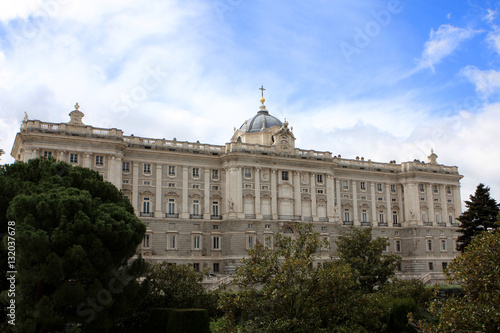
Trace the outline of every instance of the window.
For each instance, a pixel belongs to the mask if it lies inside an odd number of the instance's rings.
[[[309,193],[309,188],[302,188],[301,191],[303,193]]]
[[[201,248],[201,236],[199,235],[194,235],[192,239],[193,239],[193,250],[200,250]]]
[[[176,187],[176,183],[168,183],[168,187],[171,188],[175,188]]]
[[[384,223],[384,214],[383,212],[379,212],[379,221],[380,223]]]
[[[441,241],[441,251],[446,251],[446,240],[444,239],[442,240]]]
[[[168,237],[168,249],[176,249],[176,235],[174,234],[169,234]]]
[[[398,223],[398,218],[397,211],[393,211],[393,223],[396,224]]]
[[[391,186],[391,191],[392,193],[396,193],[396,186],[397,185],[393,184]]]
[[[442,269],[444,272],[447,268],[448,264],[447,262],[442,262]]]
[[[78,163],[78,154],[72,153],[70,155],[70,163]]]
[[[428,240],[427,241],[427,251],[432,251],[432,243],[433,243],[431,239],[430,239]]]
[[[143,170],[144,174],[150,174],[151,172],[151,164],[149,164],[145,163],[143,167]]]
[[[253,225],[254,224],[251,223],[247,224],[247,229],[253,229]]]
[[[252,177],[251,168],[244,168],[244,177],[246,178],[250,178]]]
[[[143,237],[143,242],[142,247],[145,248],[150,248],[151,244],[151,235],[149,234],[145,234],[144,239]]]
[[[219,179],[219,170],[217,169],[212,169],[212,179],[216,180]]]
[[[361,196],[360,199],[363,200],[367,200],[367,196]]]
[[[289,179],[289,175],[288,171],[282,171],[282,180],[284,181],[288,181]]]
[[[244,184],[244,188],[247,189],[252,189],[252,187],[253,189],[252,184]]]
[[[342,183],[342,185],[343,189],[347,189],[349,188],[349,184],[347,180],[343,180]]]
[[[220,270],[220,264],[218,263],[213,263],[213,271],[214,273],[218,273]]]
[[[221,236],[213,236],[212,239],[212,248],[215,250],[220,250],[221,248]]]
[[[122,165],[122,171],[125,172],[130,172],[130,162],[123,162]]]
[[[195,215],[201,215],[199,214],[200,212],[200,206],[199,201],[198,199],[194,199],[192,202],[192,214]]]
[[[195,178],[199,178],[199,168],[193,168],[192,171],[192,177]]]
[[[219,190],[219,186],[217,185],[212,185],[211,188],[212,190],[217,191]]]
[[[420,197],[420,201],[426,201],[425,197]]]
[[[270,226],[270,224],[265,224],[265,229],[270,229],[271,224]]]
[[[378,197],[377,200],[379,201],[383,201],[384,199],[384,197]]]
[[[362,190],[366,190],[366,183],[364,182],[360,182],[360,189]]]
[[[419,190],[420,192],[424,192],[425,191],[424,184],[419,184]]]
[[[435,194],[439,193],[438,188],[438,186],[437,185],[433,185],[433,191]]]
[[[247,249],[253,249],[255,244],[255,236],[253,235],[247,235]]]
[[[129,184],[129,179],[122,179],[122,183],[125,184]]]
[[[449,223],[452,224],[454,219],[453,220],[453,215],[449,215]]]
[[[364,223],[368,222],[368,215],[366,211],[363,211],[362,214],[362,222],[366,222]]]
[[[397,202],[397,198],[391,198],[392,203],[393,202]]]
[[[326,232],[327,231],[327,227],[326,226],[322,226],[321,229],[322,232]]]
[[[402,249],[401,244],[401,240],[396,240],[395,243],[395,251],[397,252],[401,252]]]
[[[377,186],[377,191],[382,192],[383,188],[381,183],[378,183]]]
[[[198,184],[193,184],[192,187],[194,189],[199,189],[200,187],[200,185]]]
[[[103,156],[99,155],[97,155],[95,161],[95,165],[98,166],[103,166]]]
[[[433,271],[434,269],[434,267],[433,262],[429,262],[428,265],[430,271]]]
[[[147,186],[151,186],[151,181],[143,181],[143,185]]]
[[[176,214],[176,210],[175,207],[176,203],[174,198],[169,198],[168,201],[167,210],[167,214],[174,215],[172,214]]]
[[[45,159],[48,159],[52,157],[52,152],[50,151],[44,151],[43,156]]]
[[[399,231],[395,231],[395,236],[399,236]]]
[[[168,166],[168,175],[171,176],[175,176],[176,174],[175,166]]]
[[[219,216],[219,202],[217,201],[213,201],[212,204],[212,216],[217,217],[215,216]]]
[[[266,235],[264,238],[264,246],[269,249],[272,249],[273,247],[273,236],[271,235]]]
[[[214,224],[213,226],[213,230],[218,230],[219,229],[219,225],[218,224]]]
[[[269,185],[261,185],[261,190],[269,190]]]
[[[198,263],[193,263],[193,269],[197,272],[199,272],[200,268],[200,264]]]
[[[344,212],[344,221],[346,222],[350,222],[350,212],[347,208]]]
[[[146,214],[150,213],[150,198],[148,197],[144,197],[143,200],[143,213],[147,213]]]
[[[446,189],[447,194],[451,195],[452,194],[452,190],[450,186],[447,186]]]
[[[317,189],[317,194],[324,194],[324,189]]]
[[[323,182],[323,175],[319,174],[320,175],[316,175],[316,180],[318,184],[322,184]]]

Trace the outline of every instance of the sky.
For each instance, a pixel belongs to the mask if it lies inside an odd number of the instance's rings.
[[[10,152],[25,113],[32,119],[58,123],[70,121],[68,115],[77,101],[88,126],[121,128],[126,135],[172,139],[222,145],[229,141],[235,129],[258,112],[262,84],[265,89],[266,106],[271,114],[291,124],[298,148],[332,152],[345,158],[363,157],[377,162],[426,160],[432,147],[438,156],[438,163],[458,167],[462,176],[462,199],[466,200],[480,182],[490,186],[493,199],[500,200],[500,5],[498,1],[476,0],[308,0],[187,0],[23,0],[0,2],[0,148],[5,151],[0,163],[13,163]]]

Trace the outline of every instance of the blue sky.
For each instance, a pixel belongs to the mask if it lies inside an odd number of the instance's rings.
[[[33,119],[54,122],[65,122],[77,101],[85,114],[84,123],[98,127],[118,127],[130,135],[223,144],[229,140],[234,130],[258,111],[261,84],[265,87],[266,105],[272,114],[291,123],[300,148],[328,151],[346,158],[364,157],[378,162],[425,160],[432,147],[438,155],[438,163],[458,166],[462,175],[462,196],[465,200],[480,182],[490,185],[494,199],[500,200],[500,148],[500,57],[500,7],[498,1],[356,0],[267,1],[257,0],[125,1],[111,0],[25,0],[0,3],[0,147],[9,153],[25,112]],[[1,162],[10,163],[14,159],[4,154]]]

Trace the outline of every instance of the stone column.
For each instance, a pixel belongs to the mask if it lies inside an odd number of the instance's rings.
[[[408,183],[404,185],[404,193],[405,213],[405,217],[404,221],[409,223],[411,225],[421,224],[420,203],[417,184],[413,183]]]
[[[236,178],[236,203],[235,201],[236,207],[236,212],[238,217],[240,218],[244,218],[244,211],[243,206],[244,208],[243,189],[243,167],[241,166],[236,169],[237,173]]]
[[[439,187],[440,189],[440,193],[442,205],[442,221],[440,222],[447,223],[448,219],[448,204],[446,192],[446,187],[445,185],[441,185]]]
[[[428,221],[433,223],[436,222],[435,217],[434,203],[433,196],[433,189],[431,183],[427,184],[427,193],[428,208]]]
[[[336,186],[336,191],[337,209],[337,213],[335,217],[340,221],[341,221],[341,213],[342,215],[341,209],[342,211],[340,192],[341,192],[340,187],[340,180],[338,179],[337,178],[335,182]]]
[[[329,174],[326,177],[327,205],[327,217],[330,222],[332,222],[334,218],[334,205],[335,207],[334,200],[334,179],[333,175]]]
[[[279,219],[278,218],[277,205],[278,200],[277,181],[277,173],[275,169],[271,169],[271,175],[270,173],[271,181],[271,210],[272,218],[275,220]]]
[[[161,218],[164,216],[162,212],[162,165],[161,165],[157,163],[156,166],[156,175],[155,184],[156,188],[155,199],[155,209],[154,216],[157,218]]]
[[[83,155],[82,167],[89,168],[91,169],[92,163],[91,159],[92,155],[90,153],[86,152]]]
[[[113,155],[108,159],[108,181],[115,185],[118,189],[122,189],[122,177],[121,165],[122,161],[121,156],[117,156]]]
[[[182,205],[181,218],[183,218],[188,219],[189,217],[189,194],[188,190],[189,180],[189,169],[187,166],[183,166],[182,169]]]
[[[360,224],[358,210],[357,191],[357,183],[356,181],[352,181],[353,197],[353,223],[355,226],[359,226]]]
[[[133,167],[132,190],[132,205],[137,216],[138,215],[139,215],[138,203],[139,195],[138,182],[139,184],[139,162],[134,161],[133,163],[132,161]]]
[[[317,209],[316,190],[316,175],[315,173],[311,173],[310,175],[311,193],[311,213],[313,221],[318,221],[317,213]]]
[[[211,212],[210,211],[210,169],[205,167],[204,172],[204,185],[203,183],[204,189],[204,198],[203,203],[204,201],[203,219],[210,219]]]
[[[404,219],[404,212],[403,193],[403,187],[401,184],[397,184],[399,185],[396,185],[398,196],[397,201],[398,199],[398,208],[399,206],[398,215],[399,215],[398,218],[399,218],[398,223],[401,224],[403,223]]]
[[[391,217],[391,198],[390,193],[391,195],[390,189],[390,185],[388,184],[385,185],[386,195],[386,200],[387,204],[386,209],[386,219],[384,222],[388,224],[389,224]]]
[[[377,202],[375,188],[375,183],[371,182],[370,186],[371,188],[371,204],[372,208],[371,217],[372,224],[375,225],[377,222],[377,209],[376,204]]]
[[[261,169],[262,168],[258,167],[255,170],[255,209],[256,219],[258,220],[262,219],[261,206],[261,192],[260,175]]]
[[[300,172],[296,171],[294,171],[294,214],[295,218],[297,218],[302,215],[301,210],[302,206],[301,199],[301,188],[300,190],[301,184],[301,176]]]
[[[453,192],[454,200],[455,215],[454,216],[453,223],[458,223],[460,222],[456,220],[461,214],[462,213],[461,204],[460,185],[456,185],[451,187]]]

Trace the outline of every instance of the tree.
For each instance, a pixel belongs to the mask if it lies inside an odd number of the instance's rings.
[[[452,261],[448,267],[447,274],[449,279],[462,285],[463,297],[452,297],[444,301],[438,299],[433,301],[429,308],[429,312],[438,318],[436,322],[419,321],[416,325],[422,332],[500,332],[500,229],[483,232],[477,235],[465,249],[463,253]]]
[[[328,246],[319,239],[319,235],[313,231],[313,225],[295,224],[296,233],[292,237],[277,235],[274,249],[270,249],[260,244],[248,252],[249,257],[242,259],[243,266],[237,271],[236,281],[241,291],[235,295],[230,295],[222,299],[222,309],[226,314],[226,318],[234,319],[240,317],[244,320],[241,329],[244,332],[314,332],[322,330],[345,332],[378,332],[382,326],[380,319],[383,315],[379,300],[371,295],[364,295],[358,292],[350,265],[336,261],[314,266],[317,251],[322,246]],[[225,321],[224,331],[230,331]]]
[[[500,210],[500,206],[494,199],[490,197],[490,188],[481,183],[477,187],[474,195],[470,195],[470,201],[465,201],[466,207],[467,209],[457,218],[461,223],[460,227],[458,231],[462,234],[457,238],[458,249],[463,252],[472,239],[485,230],[492,228],[496,228],[500,227],[497,217]]]
[[[150,287],[150,291],[135,311],[130,315],[125,316],[118,321],[113,329],[113,332],[139,332],[146,331],[147,322],[152,309],[165,308],[185,309],[192,308],[200,308],[207,309],[212,316],[216,310],[216,305],[217,301],[213,294],[207,292],[201,283],[206,272],[197,272],[191,266],[185,265],[174,265],[165,261],[166,262],[152,264],[148,263],[144,275]]]
[[[16,321],[15,330],[21,332],[36,332],[63,331],[71,328],[94,332],[106,332],[111,326],[114,319],[122,313],[130,310],[147,291],[136,279],[143,269],[141,260],[128,264],[128,260],[133,256],[145,233],[145,225],[134,215],[132,206],[112,184],[104,182],[97,172],[53,160],[36,159],[25,163],[20,162],[0,167],[0,218],[3,232],[10,232],[9,226],[15,226],[16,268]],[[8,289],[3,286],[2,301],[9,301]],[[3,251],[10,240],[4,236]]]
[[[372,239],[371,231],[371,227],[362,229],[354,228],[350,228],[348,232],[340,236],[336,242],[338,255],[341,260],[350,265],[362,290],[366,292],[373,292],[375,288],[380,288],[384,286],[390,278],[394,277],[396,269],[402,258],[394,254],[382,254],[389,243],[386,238],[380,238]]]

